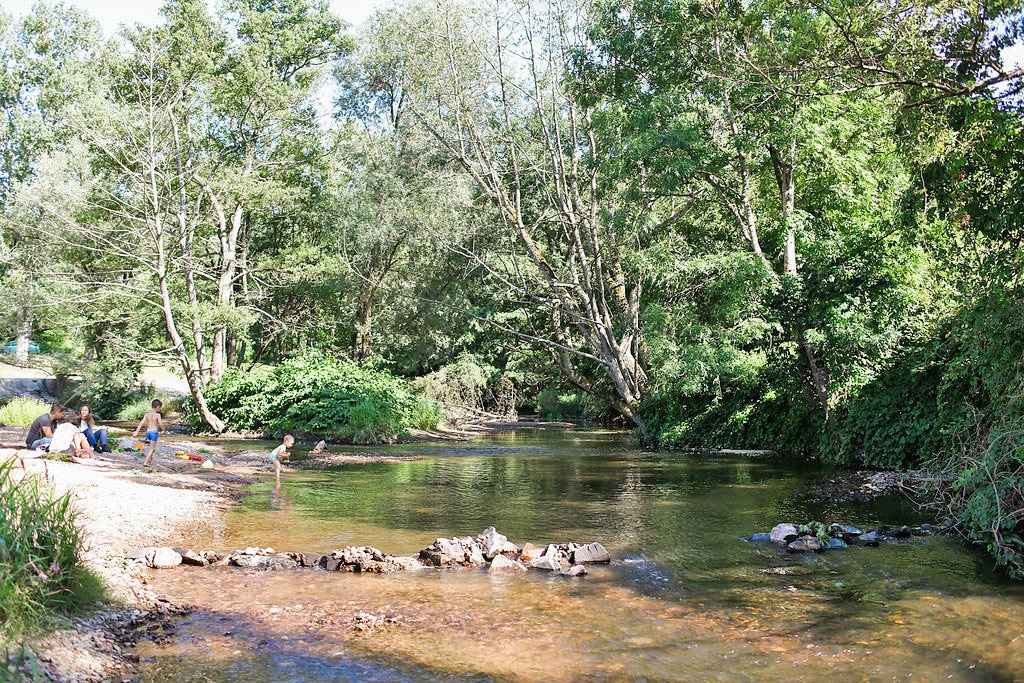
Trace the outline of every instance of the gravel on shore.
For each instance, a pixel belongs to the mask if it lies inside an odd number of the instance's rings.
[[[86,541],[82,560],[106,583],[108,599],[90,613],[68,619],[66,627],[26,644],[25,655],[13,669],[0,672],[15,679],[89,682],[131,680],[136,676],[137,660],[130,650],[144,630],[147,638],[169,629],[169,617],[190,608],[168,597],[154,594],[146,586],[145,572],[137,563],[125,560],[134,550],[153,545],[178,545],[198,528],[214,523],[221,513],[241,496],[242,487],[255,481],[251,475],[262,468],[252,461],[206,469],[175,456],[175,450],[194,450],[198,444],[171,439],[162,439],[151,467],[143,469],[139,453],[117,453],[101,455],[104,465],[73,463],[41,458],[24,460],[25,470],[18,468],[19,476],[38,476],[47,479],[56,493],[72,495]],[[24,429],[0,427],[0,442],[14,444],[24,439]],[[227,461],[214,455],[215,463]]]

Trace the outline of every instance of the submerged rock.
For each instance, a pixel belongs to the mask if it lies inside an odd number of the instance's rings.
[[[820,541],[815,536],[802,536],[786,545],[787,549],[791,552],[815,552],[822,549]]]
[[[529,570],[524,564],[516,560],[506,557],[505,555],[499,554],[494,557],[488,570],[490,572],[525,572]]]

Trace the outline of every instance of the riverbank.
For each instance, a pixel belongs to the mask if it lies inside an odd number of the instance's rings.
[[[134,676],[135,662],[130,648],[143,630],[161,631],[168,616],[189,609],[172,598],[150,592],[144,572],[124,558],[140,548],[157,544],[182,545],[201,528],[216,523],[220,515],[240,497],[244,486],[254,481],[247,468],[186,471],[188,464],[173,456],[174,442],[164,443],[151,468],[142,469],[140,454],[116,453],[104,457],[105,466],[76,464],[46,459],[26,459],[23,476],[46,477],[56,494],[70,494],[79,513],[79,524],[87,541],[82,561],[106,583],[109,598],[89,614],[68,619],[67,626],[29,645],[18,675],[30,680],[34,675],[57,681],[95,681],[118,680]],[[14,444],[24,438],[24,429],[1,427],[0,441]]]

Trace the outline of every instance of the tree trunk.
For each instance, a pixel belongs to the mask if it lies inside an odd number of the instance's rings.
[[[28,361],[28,355],[32,323],[31,312],[26,310],[26,316],[19,325],[16,337],[16,350],[15,359],[18,364],[25,365]]]

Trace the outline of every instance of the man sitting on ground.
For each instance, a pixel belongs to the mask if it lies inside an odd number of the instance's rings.
[[[39,416],[32,424],[26,437],[26,446],[30,449],[35,449],[40,446],[49,445],[53,436],[53,431],[59,421],[65,414],[65,408],[59,404],[55,403],[51,405],[49,413]]]

